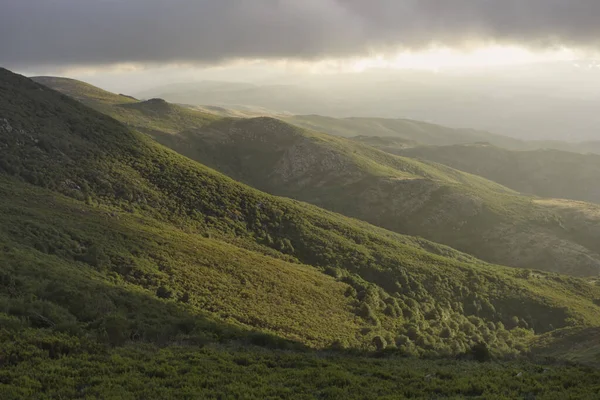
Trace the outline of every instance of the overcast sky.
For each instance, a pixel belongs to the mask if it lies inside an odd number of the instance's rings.
[[[0,0],[0,64],[10,68],[36,68],[47,65],[69,66],[126,63],[157,63],[188,62],[203,64],[214,64],[233,59],[289,59],[316,60],[324,58],[340,58],[392,52],[407,48],[418,49],[434,44],[456,47],[491,41],[507,44],[517,44],[539,49],[557,45],[594,48],[600,44],[600,1],[596,0],[24,0]]]
[[[378,100],[372,104],[344,105],[345,115],[368,109],[373,116],[387,108],[386,116],[409,117],[458,126],[476,127],[518,135],[546,134],[554,137],[593,136],[599,119],[593,121],[600,91],[600,63],[595,60],[600,52],[600,0],[0,0],[0,65],[26,75],[58,75],[79,79],[115,92],[135,94],[154,87],[177,82],[220,80],[269,84],[294,84],[297,88],[318,90],[331,96],[331,104],[367,97]],[[316,105],[309,113],[328,113],[315,99],[304,103]],[[484,108],[476,112],[473,107],[481,102]],[[435,98],[440,100],[438,109],[433,106]],[[451,103],[459,108],[448,112]],[[424,92],[434,97],[423,100]],[[412,92],[404,87],[414,85]],[[404,107],[397,101],[402,96]]]

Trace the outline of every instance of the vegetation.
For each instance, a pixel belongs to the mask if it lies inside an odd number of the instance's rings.
[[[0,360],[1,398],[128,398],[180,398],[217,397],[250,398],[365,398],[443,396],[522,396],[597,395],[597,372],[577,366],[537,365],[522,360],[476,365],[469,358],[507,360],[527,354],[532,343],[544,350],[554,342],[543,335],[561,329],[600,328],[600,288],[581,279],[491,265],[444,246],[391,232],[296,201],[271,196],[238,183],[165,148],[116,121],[25,78],[0,69],[0,254]]]
[[[237,119],[211,117],[163,102],[161,107],[173,110],[172,114],[187,112],[191,119],[195,114],[196,122],[183,122],[180,126],[170,118],[146,118],[154,107],[148,102],[111,106],[113,111],[105,109],[109,102],[97,108],[148,134],[158,141],[182,154],[218,170],[236,179],[268,192],[298,199],[404,234],[416,235],[448,245],[494,263],[585,276],[597,275],[600,268],[600,252],[598,236],[579,235],[575,229],[565,229],[565,217],[560,209],[548,206],[481,177],[461,172],[439,164],[391,155],[355,141],[304,130],[271,118]],[[80,90],[75,80],[53,85],[67,93],[77,93],[76,98],[85,98],[88,90],[84,84]],[[92,106],[96,103],[94,98],[83,101]]]
[[[401,139],[410,143],[428,145],[443,145],[462,144],[483,141],[487,141],[503,147],[513,148],[523,145],[520,140],[490,133],[485,131],[470,129],[456,129],[419,121],[403,119],[369,118],[335,118],[316,115],[295,116],[285,117],[285,121],[307,129],[350,138],[359,136],[368,137],[380,137],[392,139]]]
[[[442,325],[432,327],[424,323],[447,313],[473,331],[463,339],[461,351],[475,342],[491,328],[476,319],[490,319],[510,328],[534,326],[540,332],[574,323],[596,324],[595,287],[577,281],[545,275],[530,282],[518,271],[488,265],[451,249],[421,240],[398,235],[297,202],[274,198],[244,186],[157,145],[144,136],[130,131],[112,119],[93,112],[73,101],[23,79],[15,80],[10,74],[3,88],[10,103],[3,105],[3,115],[11,116],[10,129],[3,136],[2,159],[8,161],[2,167],[6,173],[27,182],[76,199],[83,215],[117,213],[104,224],[90,230],[80,225],[70,255],[74,259],[140,277],[147,290],[168,298],[191,292],[192,287],[176,286],[176,279],[161,274],[174,268],[162,265],[172,258],[159,251],[169,232],[179,232],[173,240],[171,254],[178,254],[183,271],[196,268],[195,254],[185,262],[183,246],[191,241],[190,246],[234,246],[257,255],[256,267],[275,262],[287,264],[286,270],[302,263],[315,266],[335,278],[338,289],[326,290],[344,294],[342,304],[335,304],[335,310],[349,309],[364,322],[354,330],[366,333],[363,343],[369,343],[380,333],[406,333],[411,341],[421,339],[416,333],[422,328],[430,331],[429,337],[422,338],[422,347],[434,349],[432,342],[450,338],[435,338],[435,332],[447,327]],[[52,227],[73,231],[69,217],[75,211],[69,210],[33,230],[43,232]],[[136,234],[115,251],[107,238],[121,224]],[[554,312],[552,303],[568,303],[582,301],[589,306],[569,307],[574,313]],[[340,338],[340,332],[320,340],[301,340],[309,344],[323,347]],[[11,204],[21,204],[17,199],[25,198],[32,204],[35,195],[17,191]],[[38,243],[51,254],[67,244]],[[515,305],[522,301],[523,290],[529,293],[532,309]],[[202,255],[235,254],[233,249],[204,251]],[[162,233],[160,240],[142,236],[151,228]],[[218,297],[207,288],[193,292],[209,293],[201,305]],[[205,262],[210,266],[221,266],[233,262],[218,259]],[[145,277],[145,268],[158,269],[156,278]],[[40,204],[50,204],[60,210],[58,201],[39,200]],[[137,251],[122,248],[135,240]],[[54,213],[40,212],[35,221]],[[224,297],[228,298],[240,288],[233,287]],[[548,305],[553,312],[542,318]],[[6,219],[18,214],[8,210]],[[478,298],[487,287],[485,300]],[[123,258],[129,267],[122,270]],[[248,255],[240,255],[240,260],[248,259]],[[271,280],[278,275],[270,271]],[[283,326],[295,325],[288,320]],[[579,294],[572,299],[569,293]],[[98,229],[101,233],[90,237]],[[481,279],[470,279],[475,274]]]
[[[462,361],[432,361],[394,358],[380,359],[328,354],[293,353],[274,350],[269,351],[253,348],[230,348],[219,345],[208,345],[192,350],[177,346],[159,349],[151,346],[128,346],[91,356],[75,354],[53,360],[34,358],[13,369],[3,369],[0,375],[4,381],[13,379],[17,384],[3,385],[0,391],[5,399],[34,398],[38,399],[69,398],[167,399],[225,398],[248,399],[323,399],[480,398],[508,399],[521,398],[552,399],[579,398],[595,398],[599,392],[599,371],[588,368],[551,365],[536,365],[524,363],[484,364]],[[101,376],[89,373],[103,371]]]
[[[79,81],[65,78],[45,77],[36,77],[36,81],[70,96],[103,113],[108,114],[124,122],[129,126],[149,132],[157,131],[171,134],[186,130],[200,128],[217,119],[216,115],[170,104],[161,99],[152,99],[145,101],[139,101],[129,96],[114,94]]]
[[[467,172],[479,175],[513,189],[523,193],[544,197],[569,199],[600,203],[600,193],[597,189],[600,185],[600,155],[590,154],[586,155],[556,150],[512,151],[485,144],[432,147],[425,146],[408,149],[391,148],[381,149],[401,155],[440,163]]]

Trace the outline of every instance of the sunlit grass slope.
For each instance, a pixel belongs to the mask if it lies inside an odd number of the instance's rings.
[[[76,93],[76,98],[144,132],[165,145],[191,158],[216,169],[236,179],[273,194],[296,198],[401,233],[419,236],[454,247],[490,262],[517,267],[532,268],[583,276],[597,275],[600,270],[600,240],[584,240],[581,235],[565,229],[560,211],[547,207],[494,182],[432,162],[393,155],[355,141],[303,129],[272,118],[235,119],[209,116],[158,100],[116,105],[109,102],[98,108],[93,98],[86,100],[87,85],[69,79],[54,86],[67,93]],[[193,122],[169,117],[180,113],[188,115]]]
[[[510,364],[479,369],[496,378],[485,379],[472,363],[458,362],[404,361],[394,358],[377,361],[358,355],[315,353],[315,349],[387,350],[399,355],[445,357],[467,354],[477,343],[484,343],[497,358],[523,354],[536,336],[562,328],[600,326],[599,289],[585,280],[485,264],[475,258],[425,240],[403,236],[307,204],[264,194],[169,150],[112,119],[25,78],[0,69],[0,262],[3,268],[0,280],[0,356],[3,398],[100,396],[106,398],[133,393],[148,398],[215,396],[234,393],[251,398],[307,398],[326,395],[335,398],[374,398],[397,394],[398,386],[384,383],[391,370],[402,379],[403,393],[415,396],[549,393],[596,393],[585,369],[556,367],[546,386],[532,383],[543,371],[529,364]],[[507,381],[522,369],[527,374],[521,383],[507,388],[487,383]],[[569,376],[578,383],[560,388]],[[236,388],[226,383],[244,375]],[[381,165],[395,170],[395,159]],[[425,388],[414,380],[432,380]],[[461,368],[457,375],[448,375],[453,368]],[[312,379],[317,370],[321,380]]]

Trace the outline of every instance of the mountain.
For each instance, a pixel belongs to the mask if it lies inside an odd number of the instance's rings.
[[[497,135],[488,132],[471,129],[456,129],[419,121],[404,119],[367,118],[335,118],[316,115],[301,115],[281,118],[287,122],[308,129],[344,137],[377,137],[406,140],[410,143],[428,145],[439,145],[462,144],[477,142],[489,142],[506,148],[520,148],[526,145],[523,141],[505,136]]]
[[[554,140],[566,142],[597,141],[597,127],[600,121],[595,114],[599,97],[593,86],[600,78],[600,68],[583,60],[577,67],[571,61],[477,69],[443,69],[439,71],[372,69],[360,73],[308,74],[289,75],[271,82],[282,82],[286,85],[225,83],[190,83],[152,89],[138,96],[144,98],[160,97],[172,102],[198,105],[211,104],[228,108],[242,104],[297,114],[319,114],[337,118],[356,117],[403,118],[434,123],[455,128],[469,127],[482,131],[491,131],[523,140]],[[582,67],[587,64],[592,68]]]
[[[316,115],[301,115],[291,116],[270,114],[293,124],[308,129],[349,138],[381,149],[396,154],[403,148],[416,147],[420,145],[429,146],[441,146],[489,144],[510,150],[529,151],[551,149],[586,154],[591,153],[600,154],[600,142],[591,141],[579,142],[570,142],[555,140],[522,140],[481,130],[469,129],[457,129],[425,122],[405,119],[373,118],[335,118]]]
[[[565,228],[564,210],[548,206],[481,177],[461,172],[439,164],[391,155],[355,141],[306,130],[272,118],[235,119],[211,117],[196,111],[196,123],[179,125],[162,120],[168,127],[162,131],[156,128],[160,123],[144,118],[144,109],[153,107],[147,101],[135,104],[117,105],[108,114],[148,134],[161,143],[189,157],[250,185],[273,194],[294,198],[401,233],[420,236],[452,247],[493,263],[524,268],[532,268],[581,276],[596,276],[600,269],[600,242],[577,234],[578,225],[569,224],[569,229]],[[172,113],[184,112],[192,115],[190,110],[164,102]],[[83,101],[94,107],[94,101]]]
[[[441,145],[470,144],[482,142],[513,150],[525,150],[554,149],[585,154],[590,153],[600,154],[600,141],[572,142],[553,140],[531,140],[527,141],[488,132],[483,130],[451,128],[427,122],[405,119],[355,117],[351,118],[336,118],[319,115],[294,115],[288,112],[276,111],[277,107],[269,108],[236,104],[221,104],[215,99],[207,99],[206,105],[188,105],[196,103],[190,99],[170,97],[168,91],[200,88],[205,90],[218,88],[228,93],[241,89],[257,88],[255,85],[220,82],[202,82],[198,84],[189,84],[169,85],[154,91],[141,93],[138,97],[143,99],[162,98],[179,103],[185,108],[226,117],[236,117],[247,118],[265,116],[275,117],[304,128],[347,138],[362,137],[365,142],[371,137],[380,137],[389,140],[395,138],[406,141],[409,147],[420,145]],[[104,112],[114,113],[114,110],[103,108],[107,104],[122,104],[124,99],[129,102],[136,99],[123,95],[116,95],[82,82],[66,78],[46,77],[33,77],[34,80],[47,86],[52,87]],[[287,97],[294,98],[293,94],[288,92]],[[160,93],[153,97],[151,93]],[[281,99],[275,103],[280,104]]]
[[[240,109],[253,108],[275,110],[272,112],[278,114],[293,113],[304,113],[314,109],[319,104],[322,109],[329,109],[333,101],[326,98],[324,91],[310,89],[295,85],[266,85],[262,86],[244,83],[228,82],[208,82],[185,83],[163,86],[139,93],[135,96],[146,99],[151,98],[163,98],[171,102],[200,106],[205,105],[219,106],[230,109]]]
[[[383,150],[400,155],[432,161],[487,178],[519,192],[544,197],[569,199],[600,203],[600,155],[592,154],[585,155],[555,150],[512,151],[485,144],[445,146],[422,146],[409,149],[388,144],[379,147]]]
[[[401,157],[390,157],[369,147],[354,144],[348,140],[297,129],[276,120],[262,118],[249,120],[221,121],[199,131],[182,133],[175,138],[169,135],[155,135],[156,139],[174,149],[253,186],[271,193],[295,198],[402,233],[421,236],[434,241],[446,244],[491,262],[513,266],[539,269],[585,276],[598,274],[599,246],[565,228],[562,212],[473,175],[464,174],[443,166]]]
[[[600,327],[599,287],[583,279],[490,265],[453,249],[420,239],[399,235],[307,204],[262,193],[165,148],[139,132],[46,87],[5,70],[0,70],[0,219],[1,305],[0,356],[3,398],[33,398],[121,397],[132,392],[144,398],[251,396],[262,398],[325,397],[374,399],[397,394],[398,384],[407,385],[404,393],[411,397],[494,395],[501,393],[519,397],[534,390],[537,394],[590,394],[600,374],[578,366],[549,365],[547,388],[531,385],[547,371],[531,362],[484,364],[452,360],[442,362],[398,359],[399,354],[441,357],[472,354],[478,358],[515,356],[526,352],[529,345],[537,342],[558,329]],[[414,379],[433,380],[427,385],[413,385]],[[508,386],[518,373],[528,378]],[[380,359],[367,357],[375,349]]]

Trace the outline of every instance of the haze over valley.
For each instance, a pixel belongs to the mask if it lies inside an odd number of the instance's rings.
[[[291,76],[287,79],[278,79],[277,83],[245,83],[206,81],[167,85],[134,92],[136,96],[142,98],[161,97],[171,102],[197,105],[218,105],[228,108],[243,109],[248,106],[264,108],[276,113],[313,114],[342,118],[347,117],[373,117],[414,119],[459,128],[473,128],[527,140],[558,140],[574,142],[596,140],[598,136],[597,127],[600,122],[594,111],[599,101],[600,69],[595,61],[573,59],[569,61],[512,66],[496,66],[485,68],[451,69],[435,71],[424,69],[380,69],[323,76],[313,75]]]

